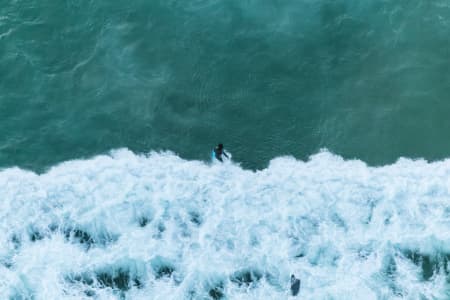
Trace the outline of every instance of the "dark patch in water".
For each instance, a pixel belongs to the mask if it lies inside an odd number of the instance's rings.
[[[396,278],[397,274],[397,265],[395,260],[393,256],[391,255],[387,255],[384,259],[382,273],[385,278],[386,278],[386,282],[389,288],[393,293],[395,295],[401,297],[402,295],[402,289],[397,286]]]
[[[166,229],[165,225],[163,225],[165,224],[161,222],[159,223],[157,228],[158,228],[159,233],[163,233]]]
[[[162,234],[165,232],[166,228],[163,222],[159,222],[157,226],[157,231],[154,235],[153,233],[153,238],[157,239],[161,239],[162,238]]]
[[[216,300],[223,299],[225,295],[224,292],[224,282],[221,280],[218,281],[211,285],[210,283],[208,286],[208,294],[212,299]]]
[[[88,249],[95,243],[94,238],[87,232],[83,230],[75,228],[76,229],[70,229],[66,230],[65,235],[65,236],[67,240],[71,240],[73,241],[87,246]]]
[[[190,232],[188,224],[187,224],[183,222],[179,224],[180,232],[182,237],[187,237],[187,238],[191,237],[191,232]]]
[[[94,297],[96,294],[94,290],[88,289],[89,290],[85,290],[84,293],[87,297]]]
[[[27,230],[30,241],[34,242],[39,241],[45,238],[45,234],[42,232],[37,228],[31,225],[31,226],[28,227],[28,230]]]
[[[385,225],[389,225],[391,224],[391,220],[392,216],[390,213],[387,213],[385,217],[384,222]]]
[[[194,211],[190,211],[192,212],[189,212],[190,217],[190,221],[196,225],[199,226],[203,223],[203,219],[199,213]]]
[[[191,300],[199,299],[198,298],[197,294],[195,290],[189,290],[186,294],[185,300],[186,299]]]
[[[253,284],[255,284],[262,278],[262,274],[260,271],[252,269],[245,269],[237,271],[230,276],[230,281],[239,285],[240,286],[244,285],[249,286]]]
[[[159,256],[153,259],[152,258],[151,265],[153,272],[154,270],[155,277],[156,279],[160,279],[164,277],[170,277],[172,274],[176,269],[174,265],[168,260],[165,258]]]
[[[431,279],[435,273],[439,273],[442,271],[447,277],[450,273],[449,266],[450,257],[450,253],[440,253],[434,256],[432,256],[408,249],[403,251],[403,255],[410,260],[416,265],[421,268],[421,272],[422,280],[427,281]]]
[[[48,229],[52,232],[56,232],[59,228],[59,225],[56,223],[52,223],[48,225]]]
[[[223,299],[224,297],[223,286],[218,286],[209,290],[208,294],[210,295],[212,299],[216,300]]]
[[[9,269],[11,269],[13,266],[14,265],[11,259],[6,257],[1,259],[0,258],[0,263],[5,267]]]
[[[92,247],[97,245],[100,246],[106,246],[118,240],[118,235],[114,234],[104,231],[100,232],[99,234],[95,236],[88,232],[80,228],[70,228],[65,231],[65,235],[66,239],[80,244],[86,247],[86,250],[88,250]]]
[[[122,291],[126,291],[130,289],[132,285],[138,288],[142,288],[142,284],[139,278],[131,278],[129,270],[118,268],[112,273],[104,271],[102,272],[96,272],[96,276],[97,280],[102,287],[109,287],[113,289],[118,289]]]
[[[395,278],[397,270],[396,262],[392,256],[388,256],[385,261],[383,272],[387,277],[391,278]]]
[[[30,233],[30,240],[33,242],[35,242],[43,239],[44,238],[44,234],[43,236],[40,232],[36,231],[33,231],[35,232]]]
[[[333,213],[331,217],[331,221],[337,225],[337,226],[342,228],[346,231],[348,231],[348,227],[346,223],[343,218],[341,218],[337,213]]]
[[[145,216],[140,216],[138,219],[139,226],[141,227],[145,227],[151,220],[151,219]]]
[[[365,247],[358,249],[358,257],[363,260],[365,260],[371,255],[372,251],[372,249],[368,248],[363,248]]]
[[[21,243],[21,239],[17,234],[13,234],[10,239],[12,243],[15,250],[17,250],[21,247],[22,241]]]
[[[174,271],[175,270],[172,266],[168,265],[162,265],[155,269],[156,274],[156,278],[158,279],[162,277],[166,276],[170,277]]]
[[[66,281],[72,284],[81,284],[94,287],[106,288],[110,288],[114,290],[123,291],[128,291],[131,287],[143,288],[143,280],[136,275],[133,275],[128,268],[124,267],[114,267],[112,268],[107,268],[99,269],[93,272],[87,272],[79,274],[72,274],[65,277]],[[86,288],[85,293],[87,296],[91,296],[96,295],[94,291]]]
[[[194,288],[199,286],[195,286],[190,288],[183,299],[190,300],[205,299],[211,299],[216,300],[225,299],[224,287],[225,285],[224,280],[218,278],[214,278],[216,279],[206,281],[203,286],[203,291],[199,291]]]

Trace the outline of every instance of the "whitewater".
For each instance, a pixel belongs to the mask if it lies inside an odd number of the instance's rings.
[[[303,161],[290,157],[276,157],[265,169],[255,171],[243,169],[238,163],[212,163],[185,160],[170,152],[135,154],[125,148],[88,159],[69,161],[59,164],[42,174],[11,167],[0,172],[0,299],[282,299],[450,299],[449,279],[450,237],[450,160],[431,162],[401,158],[395,164],[371,168],[359,160],[346,160],[325,150]],[[295,297],[290,295],[289,286],[291,273],[301,279],[300,294]]]

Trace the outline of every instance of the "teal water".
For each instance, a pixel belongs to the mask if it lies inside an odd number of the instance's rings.
[[[220,141],[244,167],[262,168],[274,157],[287,154],[303,159],[325,147],[345,158],[359,158],[373,165],[392,163],[402,156],[434,160],[450,156],[450,101],[450,5],[445,0],[315,1],[168,0],[140,1],[5,1],[0,7],[0,167],[16,166],[41,171],[56,163],[70,159],[88,157],[124,146],[140,154],[152,150],[170,150],[187,159],[208,159],[210,148]]]

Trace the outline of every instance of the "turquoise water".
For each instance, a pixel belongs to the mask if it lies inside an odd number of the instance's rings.
[[[359,158],[373,165],[392,163],[402,156],[433,160],[448,157],[450,150],[449,128],[450,60],[450,8],[447,1],[272,1],[86,1],[5,1],[0,10],[0,167],[16,166],[41,171],[56,163],[70,159],[88,157],[124,146],[140,154],[153,150],[170,150],[187,159],[208,159],[210,148],[222,141],[236,160],[248,168],[264,168],[271,158],[287,154],[304,159],[324,147],[346,158]]]

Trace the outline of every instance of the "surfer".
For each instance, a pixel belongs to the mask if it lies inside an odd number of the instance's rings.
[[[291,285],[290,290],[291,288],[291,293],[293,296],[297,296],[300,290],[300,283],[301,285],[300,279],[296,278],[294,274],[292,274],[291,277]]]
[[[223,144],[219,143],[214,149],[214,155],[216,159],[222,162],[223,162],[222,155],[223,154],[226,158],[230,158],[229,157],[223,149]]]

